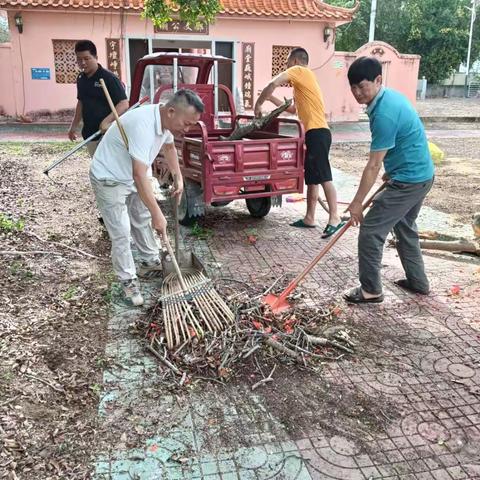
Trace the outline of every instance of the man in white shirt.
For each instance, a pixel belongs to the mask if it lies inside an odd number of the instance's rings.
[[[180,171],[176,149],[174,143],[174,136],[183,136],[199,120],[204,108],[202,101],[193,91],[184,89],[178,91],[164,107],[157,104],[140,107],[125,113],[120,119],[128,140],[128,152],[116,123],[112,125],[104,136],[95,153],[90,170],[90,178],[98,206],[103,218],[112,243],[111,256],[114,270],[122,285],[126,300],[137,306],[142,305],[143,301],[130,245],[131,235],[139,252],[140,262],[139,276],[147,277],[161,274],[161,265],[158,247],[153,232],[154,228],[163,239],[167,235],[166,230],[167,222],[154,196],[148,172],[161,148],[171,173],[178,179],[178,188],[173,192],[179,201],[183,188],[183,179]]]

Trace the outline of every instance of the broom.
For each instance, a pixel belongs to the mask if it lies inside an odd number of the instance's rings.
[[[167,346],[170,350],[182,342],[189,341],[194,337],[204,337],[205,329],[211,332],[225,329],[227,323],[233,323],[235,316],[231,310],[215,289],[211,281],[200,272],[192,270],[186,272],[184,276],[180,268],[168,238],[164,238],[165,245],[174,265],[175,272],[166,277],[161,288],[164,295],[160,298],[163,308],[163,317]],[[128,152],[128,139],[104,81],[100,78],[100,83],[111,109],[125,145]],[[174,221],[178,221],[177,215]]]

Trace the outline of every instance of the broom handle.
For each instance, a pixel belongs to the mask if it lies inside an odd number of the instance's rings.
[[[326,254],[347,230],[352,224],[351,218],[330,240],[306,268],[293,280],[279,297],[275,303],[276,304],[287,298],[290,294],[306,276]],[[377,194],[383,190],[387,184],[385,181],[368,199],[363,205],[363,210],[365,210],[371,203]]]
[[[127,150],[128,152],[128,139],[124,129],[120,121],[120,118],[113,102],[107,88],[103,78],[101,78],[100,83],[110,107],[113,114],[118,127]]]

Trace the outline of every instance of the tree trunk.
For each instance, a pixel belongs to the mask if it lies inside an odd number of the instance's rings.
[[[261,118],[256,118],[248,124],[241,126],[237,124],[234,130],[229,137],[225,137],[221,139],[232,141],[235,140],[239,140],[245,137],[255,131],[261,130],[270,124],[272,120],[279,116],[282,113],[292,104],[292,100],[285,100],[285,103]]]
[[[420,247],[423,249],[430,249],[446,251],[453,252],[458,252],[473,253],[480,256],[480,245],[473,242],[463,241],[442,241],[420,240]]]

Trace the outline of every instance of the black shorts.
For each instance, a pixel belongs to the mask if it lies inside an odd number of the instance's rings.
[[[328,181],[332,181],[332,174],[329,159],[329,153],[332,141],[331,131],[326,128],[320,128],[318,129],[312,129],[306,132],[305,141],[307,147],[304,167],[305,175],[305,183],[308,185],[317,185]]]

